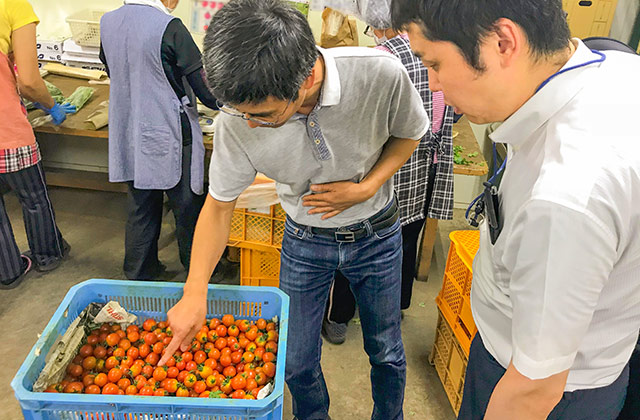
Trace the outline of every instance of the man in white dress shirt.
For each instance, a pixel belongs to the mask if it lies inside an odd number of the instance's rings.
[[[428,68],[432,90],[443,90],[445,101],[476,123],[504,122],[491,136],[492,141],[508,145],[507,165],[497,195],[498,210],[493,218],[486,209],[481,229],[480,249],[473,266],[472,309],[478,332],[471,348],[460,419],[529,419],[598,420],[615,419],[624,403],[629,372],[628,361],[636,343],[640,326],[640,135],[626,123],[640,117],[640,57],[612,50],[603,54],[589,50],[580,40],[571,39],[560,0],[494,0],[480,1],[393,0],[394,27],[407,29],[412,48]],[[488,218],[497,221],[495,229],[486,225]]]

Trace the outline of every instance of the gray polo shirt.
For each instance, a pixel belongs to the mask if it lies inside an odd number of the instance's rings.
[[[373,49],[356,47],[320,49],[325,64],[325,76],[318,104],[309,116],[297,114],[279,128],[260,127],[252,129],[240,118],[222,114],[217,118],[210,170],[210,195],[220,201],[233,201],[251,184],[258,171],[276,181],[277,190],[283,209],[296,223],[318,227],[339,227],[359,222],[381,211],[393,198],[392,178],[384,184],[372,198],[326,220],[321,220],[321,215],[308,215],[310,208],[302,206],[302,198],[310,193],[310,185],[349,180],[359,182],[366,176],[378,160],[390,136],[420,140],[428,130],[430,122],[420,97],[401,62],[389,53]]]

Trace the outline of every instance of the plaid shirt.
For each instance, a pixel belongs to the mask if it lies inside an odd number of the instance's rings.
[[[439,132],[434,134],[431,129],[422,139],[411,157],[405,164],[394,176],[394,185],[399,202],[401,223],[405,225],[424,218],[430,218],[448,220],[453,218],[453,144],[452,139],[453,109],[447,105],[445,112],[443,124]],[[381,45],[387,49],[401,60],[416,88],[422,97],[425,109],[433,122],[433,112],[432,93],[429,89],[428,74],[427,69],[413,53],[407,38],[403,36],[396,36]],[[427,191],[429,166],[433,164],[437,155],[437,165],[434,186],[431,202],[425,207]]]
[[[0,149],[0,174],[16,172],[33,166],[40,162],[41,156],[37,141],[32,144],[27,146],[11,149]]]

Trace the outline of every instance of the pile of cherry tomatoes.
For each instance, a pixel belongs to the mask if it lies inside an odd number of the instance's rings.
[[[189,351],[176,352],[163,367],[156,366],[172,338],[171,330],[166,322],[157,322],[152,319],[145,320],[141,329],[135,325],[130,325],[124,330],[117,324],[104,324],[91,332],[66,371],[67,375],[63,381],[47,388],[46,392],[124,395],[256,399],[261,389],[274,378],[276,371],[276,360],[278,337],[276,324],[262,319],[252,322],[245,320],[235,320],[232,315],[225,315],[220,319],[214,318],[206,322],[193,340]]]

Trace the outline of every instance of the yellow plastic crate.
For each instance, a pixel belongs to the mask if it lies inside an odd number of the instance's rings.
[[[263,209],[235,209],[233,214],[229,239],[229,245],[243,248],[247,247],[256,248],[252,245],[281,248],[286,214],[279,203]]]
[[[463,231],[455,231],[450,234],[451,244],[448,255],[443,282],[442,289],[436,298],[436,302],[444,317],[451,326],[453,331],[466,355],[468,355],[471,342],[477,331],[471,312],[470,295],[472,280],[472,263],[479,246],[479,231],[467,230]]]
[[[468,356],[464,353],[451,328],[442,314],[439,310],[439,314],[434,345],[430,357],[431,364],[435,367],[439,378],[444,388],[455,414],[458,415],[462,400],[466,370],[468,361]]]
[[[280,258],[280,254],[277,250],[269,251],[264,251],[248,248],[241,248],[240,275],[241,285],[248,286],[268,286],[279,287]]]

